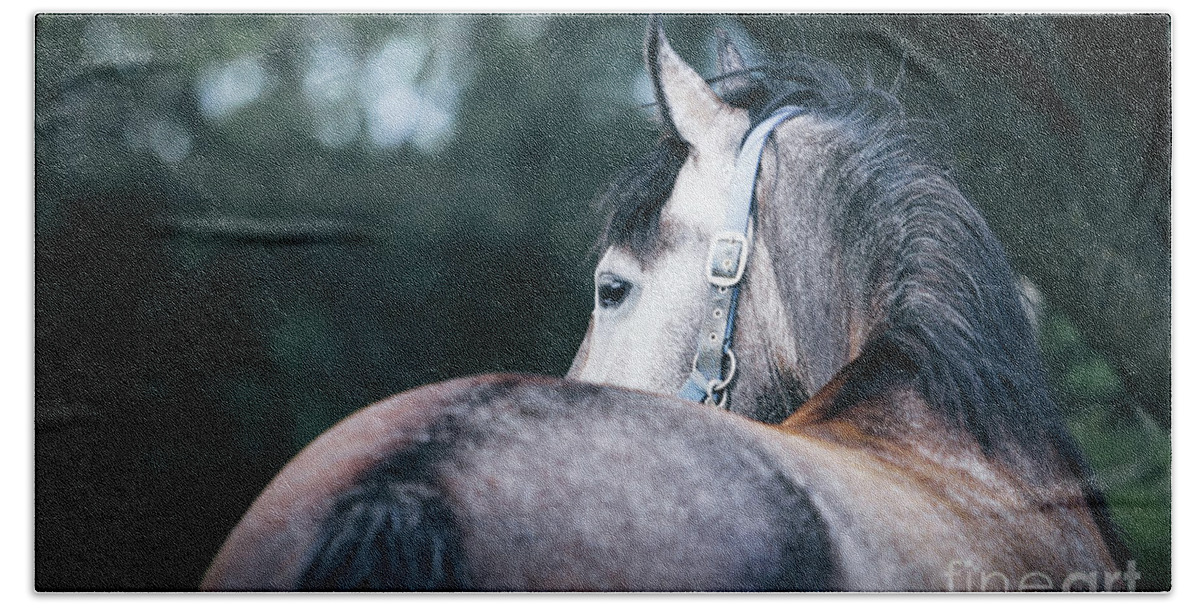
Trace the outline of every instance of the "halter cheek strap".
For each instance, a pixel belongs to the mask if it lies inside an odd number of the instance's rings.
[[[709,403],[728,410],[728,394],[725,390],[736,374],[736,358],[731,347],[740,282],[746,267],[752,242],[753,230],[751,219],[754,209],[755,184],[763,149],[768,138],[778,125],[802,111],[798,106],[783,106],[747,134],[738,155],[728,192],[729,202],[722,229],[711,241],[706,271],[709,287],[705,310],[701,322],[693,368],[678,396],[686,400]],[[730,362],[726,374],[726,358]]]

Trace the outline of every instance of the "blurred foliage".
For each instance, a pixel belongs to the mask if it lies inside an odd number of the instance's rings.
[[[561,375],[569,364],[590,314],[593,243],[602,219],[588,204],[610,175],[641,154],[658,134],[644,105],[652,96],[641,66],[643,16],[41,15],[36,22],[36,291],[37,491],[36,578],[39,589],[190,589],[236,519],[275,471],[314,436],[362,405],[414,386],[476,372],[507,370]],[[1057,226],[1036,205],[1125,191],[1066,170],[1057,183],[1029,171],[1062,158],[1054,139],[1040,149],[1028,143],[1062,118],[988,75],[996,58],[964,52],[945,69],[921,54],[943,23],[935,18],[829,16],[817,18],[674,17],[668,25],[675,46],[705,74],[712,74],[712,29],[723,25],[758,56],[797,46],[852,70],[857,81],[889,81],[904,71],[903,97],[914,116],[944,122],[965,189],[977,197],[1019,267],[1049,292],[1039,253]],[[1161,399],[1160,380],[1116,365],[1080,332],[1078,299],[1052,293],[1041,333],[1058,395],[1136,547],[1145,588],[1170,585],[1170,436],[1143,412]],[[1028,18],[984,20],[990,33],[1051,46],[1079,38],[1090,22]],[[1153,210],[1093,225],[1094,237],[1166,273],[1169,265],[1122,239],[1121,222],[1164,222]],[[1137,148],[1117,135],[1095,137],[1090,158],[1124,159],[1095,169],[1106,175],[1127,173]],[[1017,126],[1017,139],[985,127],[979,100]],[[1136,134],[1142,126],[1105,105],[1099,123]],[[1008,195],[1014,180],[1044,188],[1027,197]]]
[[[1171,437],[1152,419],[1140,410],[1130,411],[1128,396],[1110,365],[1083,341],[1075,324],[1060,312],[1051,310],[1040,325],[1040,339],[1058,401],[1069,410],[1068,424],[1086,454],[1116,518],[1124,530],[1144,578],[1138,583],[1152,589],[1162,589],[1170,586]]]

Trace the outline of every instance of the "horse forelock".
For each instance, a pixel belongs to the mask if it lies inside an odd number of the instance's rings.
[[[606,223],[596,246],[601,252],[613,246],[620,246],[629,249],[639,261],[644,262],[652,257],[657,245],[662,211],[671,194],[677,177],[690,151],[685,141],[665,132],[649,151],[616,175],[597,200],[597,205],[607,214]]]

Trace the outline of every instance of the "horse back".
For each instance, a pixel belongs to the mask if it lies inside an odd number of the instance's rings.
[[[744,590],[979,590],[980,582],[1013,589],[1035,574],[1059,584],[1075,572],[1109,572],[1114,568],[1075,482],[1030,484],[921,412],[929,411],[915,394],[899,392],[855,405],[847,415],[820,418],[821,394],[781,427],[759,424],[729,413],[671,398],[541,377],[498,375],[472,378],[423,387],[368,407],[331,429],[293,459],[266,488],[225,543],[202,584],[205,589]]]
[[[796,485],[761,444],[761,425],[724,412],[670,398],[555,379],[525,376],[486,376],[416,389],[360,411],[321,436],[280,472],[233,531],[204,580],[205,589],[725,590],[828,589],[840,586],[826,526],[804,489]]]

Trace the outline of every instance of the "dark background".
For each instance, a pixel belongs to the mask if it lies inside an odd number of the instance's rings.
[[[38,590],[193,589],[221,541],[269,478],[302,446],[342,417],[371,402],[421,384],[486,370],[563,374],[586,327],[591,301],[592,246],[602,218],[589,204],[609,176],[643,151],[658,133],[648,119],[649,84],[641,69],[643,16],[42,16],[36,22],[35,389],[35,577]],[[912,116],[941,124],[959,183],[981,209],[1040,300],[1040,334],[1058,397],[1136,549],[1143,589],[1170,585],[1170,22],[1166,16],[828,16],[674,16],[666,24],[674,46],[706,76],[713,73],[713,27],[726,27],[759,58],[801,50],[844,66],[854,81],[898,89]]]

